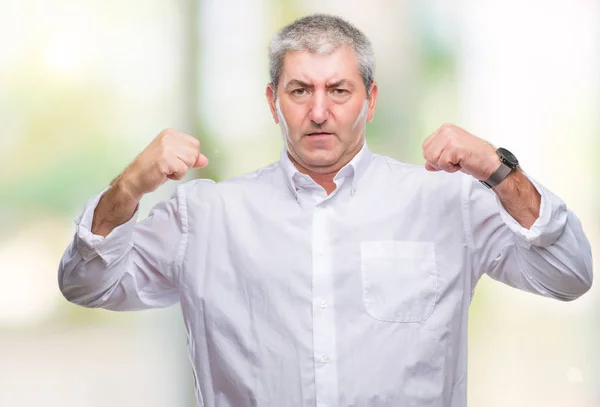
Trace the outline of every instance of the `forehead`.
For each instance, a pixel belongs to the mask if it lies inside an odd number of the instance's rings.
[[[361,80],[357,62],[356,53],[349,47],[343,46],[328,54],[318,54],[307,51],[292,51],[285,54],[281,78],[281,83],[284,87],[289,80],[295,79],[314,84],[324,83],[332,81],[338,81],[344,79],[356,82]]]

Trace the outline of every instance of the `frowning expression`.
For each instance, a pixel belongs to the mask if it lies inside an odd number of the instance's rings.
[[[366,122],[373,119],[377,94],[377,86],[373,83],[368,97],[363,80],[359,72],[356,55],[350,47],[342,47],[328,54],[317,54],[306,51],[288,52],[284,59],[280,80],[276,90],[270,84],[267,88],[267,96],[275,122],[280,124],[288,152],[297,163],[311,171],[322,173],[336,171],[348,162],[362,147],[364,139]]]

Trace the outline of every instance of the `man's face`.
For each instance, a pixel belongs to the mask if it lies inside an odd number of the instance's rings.
[[[373,84],[369,99],[359,71],[355,54],[350,47],[343,47],[327,55],[314,54],[307,51],[291,52],[286,54],[279,83],[275,91],[270,84],[267,88],[267,95],[274,120],[280,124],[288,151],[296,163],[313,172],[326,173],[336,171],[352,159],[363,145],[366,121],[371,121],[374,115],[377,93],[377,86]]]

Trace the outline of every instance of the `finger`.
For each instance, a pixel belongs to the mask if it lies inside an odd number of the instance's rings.
[[[207,157],[200,153],[199,153],[194,164],[193,163],[192,167],[197,168],[201,168],[207,166],[209,161]]]
[[[200,148],[200,141],[195,137],[185,133],[181,133],[180,135],[187,144],[193,148],[198,151]]]
[[[177,140],[176,145],[184,146],[190,148],[194,150],[199,151],[200,147],[200,141],[195,137],[189,134],[175,129],[170,128],[164,130],[160,134],[172,136],[172,140]]]
[[[182,160],[178,159],[176,159],[171,165],[169,169],[169,172],[166,177],[172,180],[180,180],[184,177],[187,172],[189,167]]]
[[[462,168],[459,166],[461,165],[453,164],[449,164],[441,168],[443,169],[443,170],[450,173],[454,173],[461,170]]]
[[[176,150],[175,156],[186,164],[188,168],[194,166],[198,159],[198,155],[200,154],[198,149],[191,146],[179,146],[177,152]]]
[[[437,162],[438,167],[447,172],[453,173],[461,169],[458,160],[457,155],[454,149],[450,148],[446,148],[439,158]]]
[[[425,149],[428,147],[431,142],[435,137],[438,132],[439,131],[434,131],[436,132],[431,133],[424,141],[422,145],[422,148]]]
[[[441,170],[429,162],[426,162],[425,165],[426,170],[431,171],[438,171]]]
[[[163,130],[162,134],[163,133],[171,135],[177,138],[183,139],[194,138],[194,137],[186,133],[172,128],[168,128],[168,129]]]
[[[432,140],[428,146],[428,147],[423,150],[423,155],[425,159],[431,166],[437,170],[441,169],[438,162],[444,150],[442,145],[440,144],[439,140]]]
[[[200,141],[194,137],[189,135],[184,134],[187,141],[191,147],[193,154],[189,162],[186,161],[189,167],[197,168],[201,168],[207,166],[209,161],[207,157],[200,152]]]

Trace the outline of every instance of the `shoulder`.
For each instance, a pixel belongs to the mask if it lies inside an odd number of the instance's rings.
[[[459,191],[464,187],[465,183],[470,183],[473,181],[472,177],[461,172],[451,173],[443,171],[430,171],[426,170],[424,165],[420,165],[402,162],[390,157],[382,155],[375,155],[375,173],[371,175],[374,177],[388,177],[391,185],[398,185],[404,188],[408,187],[415,191],[439,192],[446,191]]]
[[[181,189],[188,199],[197,199],[205,202],[226,197],[232,197],[250,190],[254,191],[258,188],[262,188],[265,186],[272,186],[277,177],[281,177],[279,170],[279,162],[275,162],[251,172],[241,175],[229,178],[225,180],[217,182],[211,179],[195,179],[180,185],[178,189]]]
[[[280,164],[279,162],[275,162],[248,173],[229,178],[218,183],[217,186],[222,192],[226,192],[238,190],[242,190],[246,188],[255,188],[264,184],[271,184],[275,178],[280,178],[281,174],[279,170]]]

